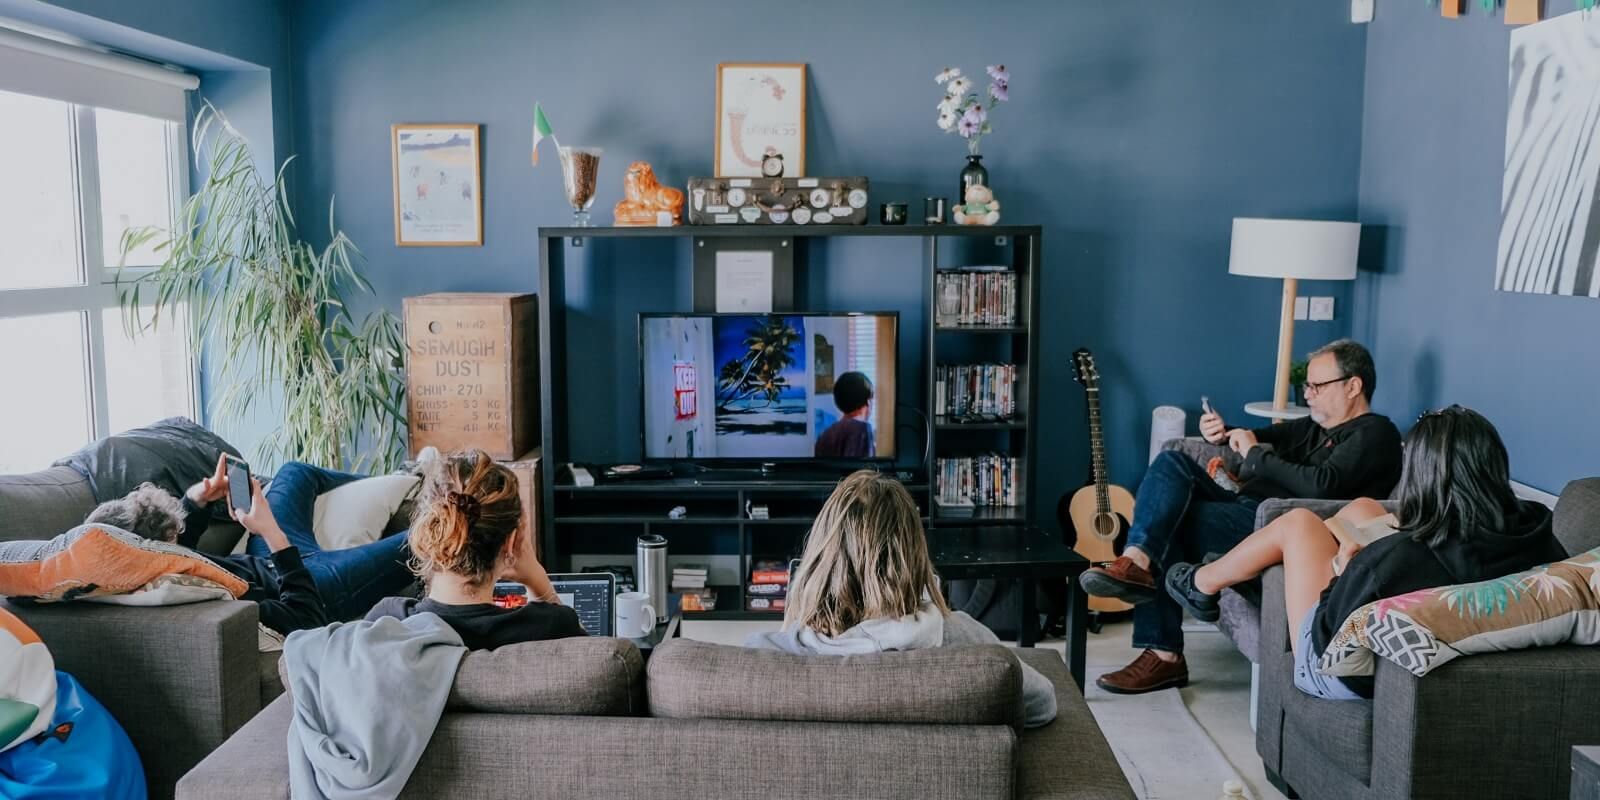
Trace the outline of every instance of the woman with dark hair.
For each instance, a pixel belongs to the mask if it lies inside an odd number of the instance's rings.
[[[1218,619],[1217,594],[1224,588],[1249,580],[1278,563],[1285,567],[1285,603],[1292,636],[1296,686],[1310,695],[1327,699],[1357,699],[1371,696],[1371,678],[1336,678],[1319,673],[1315,664],[1349,614],[1371,601],[1433,587],[1489,580],[1567,557],[1553,533],[1550,510],[1540,504],[1517,500],[1511,488],[1508,454],[1494,426],[1477,412],[1456,405],[1423,414],[1406,437],[1397,516],[1389,516],[1376,501],[1359,498],[1326,523],[1307,509],[1295,509],[1257,531],[1223,557],[1203,565],[1175,564],[1167,571],[1167,592],[1200,621]],[[1391,528],[1394,534],[1382,536],[1363,549],[1351,543],[1341,544],[1331,531],[1342,526]]]

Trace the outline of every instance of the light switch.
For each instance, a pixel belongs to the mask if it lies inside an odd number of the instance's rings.
[[[1334,317],[1334,297],[1311,297],[1309,305],[1309,317],[1311,321],[1331,321]]]
[[[1308,319],[1308,297],[1296,297],[1294,307],[1294,319],[1298,321],[1303,321]]]

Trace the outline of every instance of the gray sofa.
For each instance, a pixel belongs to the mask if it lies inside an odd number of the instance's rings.
[[[664,798],[872,797],[926,800],[982,798],[1133,798],[1133,793],[1059,655],[1049,650],[1016,650],[994,645],[851,657],[804,657],[675,639],[658,646],[646,666],[631,642],[595,638],[523,644],[465,656],[444,714],[401,798]],[[288,797],[286,738],[292,715],[292,695],[283,695],[181,780],[177,792],[181,799],[280,800]],[[1056,684],[1059,718],[1043,728],[1021,731],[1019,656]]]
[[[0,599],[0,605],[33,628],[49,648],[58,669],[72,673],[121,723],[140,753],[152,798],[171,797],[178,778],[221,743],[282,691],[276,671],[276,656],[258,654],[257,607],[250,602],[213,602],[165,608],[135,608],[80,603],[36,606]],[[221,451],[237,452],[189,420],[171,419],[91,444],[54,467],[36,473],[0,476],[0,541],[48,539],[80,524],[99,501],[119,496],[144,481],[183,487],[211,471]],[[216,523],[202,542],[202,549],[226,553],[243,533],[235,523]]]
[[[1600,715],[1593,713],[1600,699],[1600,647],[1563,646],[1474,655],[1452,661],[1420,678],[1384,659],[1378,658],[1373,701],[1322,702],[1294,688],[1281,566],[1265,574],[1259,646],[1261,672],[1257,746],[1270,779],[1289,795],[1293,789],[1306,798],[1567,798],[1569,793],[1571,747],[1600,741]],[[1555,533],[1571,555],[1600,546],[1600,477],[1570,482],[1561,495],[1555,511]],[[1333,512],[1324,504],[1297,503],[1328,516]]]

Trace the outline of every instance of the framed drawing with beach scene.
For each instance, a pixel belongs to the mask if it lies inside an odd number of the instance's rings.
[[[724,63],[718,65],[717,96],[717,135],[715,151],[715,176],[762,176],[763,157],[770,154],[781,156],[783,176],[804,178],[806,165],[806,97],[807,65],[803,63]]]
[[[478,124],[394,124],[391,132],[396,246],[481,246],[483,241],[480,141]]]

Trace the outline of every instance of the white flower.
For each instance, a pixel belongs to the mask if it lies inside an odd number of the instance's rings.
[[[935,79],[936,83],[940,84],[944,84],[949,81],[961,77],[961,71],[957,68],[947,67],[938,74]]]
[[[972,89],[972,83],[969,79],[962,77],[956,77],[947,84],[947,96],[954,98],[962,98]]]
[[[955,114],[960,110],[961,98],[956,97],[946,96],[938,105],[937,107],[941,114]]]
[[[954,127],[958,118],[953,112],[941,112],[938,118],[938,125],[941,130],[948,131]]]

